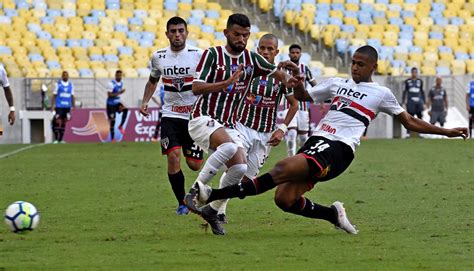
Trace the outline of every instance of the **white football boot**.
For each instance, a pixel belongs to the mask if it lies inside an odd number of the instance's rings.
[[[335,208],[338,214],[337,220],[338,219],[339,226],[335,227],[338,228],[350,234],[356,234],[359,232],[358,231],[354,225],[352,225],[347,216],[345,210],[343,206],[343,203],[337,201],[333,203],[331,207]]]

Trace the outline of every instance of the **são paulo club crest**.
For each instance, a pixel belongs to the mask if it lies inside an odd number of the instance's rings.
[[[336,101],[335,105],[337,110],[339,110],[350,105],[352,102],[351,100],[343,97],[338,97],[340,98]]]
[[[174,78],[172,79],[172,83],[175,88],[180,91],[184,85],[185,81],[184,83],[184,78],[181,78],[177,77],[179,78]]]

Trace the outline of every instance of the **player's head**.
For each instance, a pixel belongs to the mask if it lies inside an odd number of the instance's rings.
[[[436,79],[435,83],[436,81],[436,86],[440,87],[442,84],[442,79],[439,75],[438,77],[437,75]]]
[[[269,33],[264,35],[260,38],[257,50],[257,52],[265,58],[268,62],[273,63],[274,63],[275,56],[279,53],[278,46],[278,38],[274,35]]]
[[[361,47],[356,50],[352,57],[352,61],[351,68],[352,78],[356,83],[365,82],[372,82],[371,76],[375,72],[377,68],[378,54],[375,48],[368,45],[366,45]]]
[[[289,48],[289,57],[292,62],[297,63],[299,62],[301,56],[301,52],[302,50],[300,45],[296,44],[291,44]]]
[[[171,48],[174,50],[180,50],[184,48],[186,44],[186,41],[188,33],[187,28],[187,24],[185,20],[180,17],[176,16],[171,18],[167,21],[166,30],[166,35],[169,40]]]
[[[121,70],[117,70],[115,73],[115,81],[120,82],[122,78],[122,72]]]
[[[227,23],[226,29],[224,29],[224,34],[227,40],[227,44],[234,53],[239,53],[245,50],[246,45],[250,35],[250,27],[251,27],[249,18],[243,14],[236,13],[229,16]]]
[[[61,79],[63,80],[61,81],[67,82],[69,78],[69,75],[67,71],[63,71],[62,74]]]
[[[412,78],[416,78],[418,74],[418,69],[415,67],[414,66],[411,70],[411,76]]]

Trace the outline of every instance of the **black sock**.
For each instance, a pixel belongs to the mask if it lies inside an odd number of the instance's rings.
[[[179,205],[183,205],[183,201],[185,194],[185,178],[181,170],[180,171],[174,174],[168,174],[169,181],[171,185],[173,191],[177,200]]]
[[[63,138],[65,131],[65,124],[61,124],[60,128],[59,129],[59,136],[58,141],[62,141],[63,139]]]
[[[121,121],[120,126],[120,127],[124,127],[123,126],[127,118],[128,113],[128,109],[126,107],[124,110],[123,108]]]
[[[273,180],[272,176],[268,173],[263,175],[252,180],[246,179],[242,180],[240,183],[219,189],[213,189],[207,202],[211,202],[215,200],[221,199],[225,199],[238,197],[242,199],[248,196],[253,195],[257,195],[265,192],[275,187],[276,185]]]
[[[310,200],[302,196],[299,200],[292,205],[289,209],[281,208],[286,212],[288,212],[306,217],[312,218],[321,219],[328,221],[335,225],[339,225],[337,218],[337,212],[333,208],[324,206],[314,203]]]
[[[110,125],[110,140],[113,140],[114,138],[114,132],[115,120],[111,120]]]

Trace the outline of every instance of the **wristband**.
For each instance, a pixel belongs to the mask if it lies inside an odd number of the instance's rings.
[[[285,133],[287,133],[288,129],[287,125],[283,123],[277,125],[277,129],[279,129],[283,131]]]
[[[15,111],[15,107],[13,106],[10,107],[10,112],[14,112]]]

